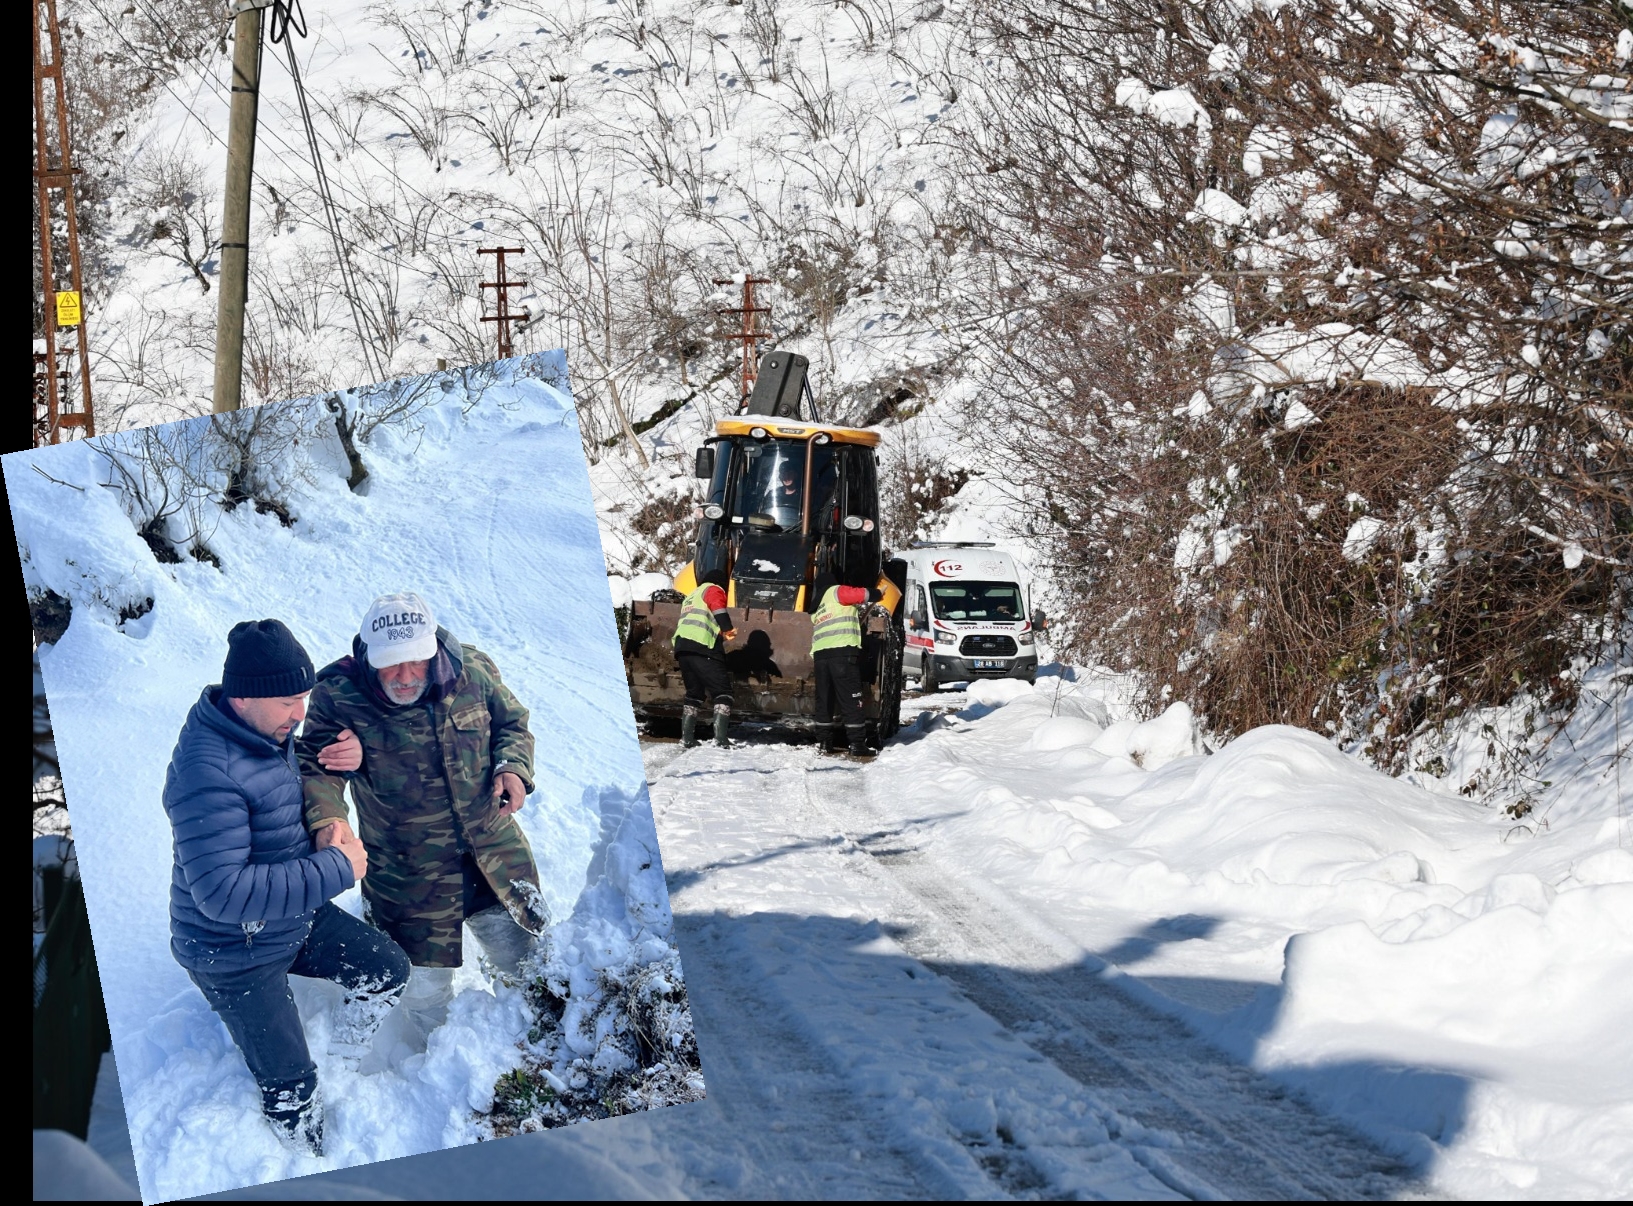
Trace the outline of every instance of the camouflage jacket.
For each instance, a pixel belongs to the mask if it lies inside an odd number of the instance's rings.
[[[522,926],[536,933],[546,924],[532,851],[514,816],[501,815],[492,790],[497,769],[515,772],[531,792],[533,739],[527,725],[529,712],[502,682],[493,660],[439,628],[440,657],[433,664],[432,683],[421,702],[400,707],[386,701],[357,641],[352,655],[322,668],[310,697],[306,722],[297,744],[308,828],[314,831],[349,814],[343,792],[349,781],[357,814],[357,830],[370,859],[362,890],[374,921],[400,944],[417,966],[459,966],[464,903],[462,856],[468,849],[499,899]],[[363,766],[350,775],[328,773],[318,764],[317,753],[350,727],[363,746]]]

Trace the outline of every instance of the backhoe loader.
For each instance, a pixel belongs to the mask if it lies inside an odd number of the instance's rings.
[[[767,354],[743,414],[718,421],[714,435],[696,453],[695,474],[709,484],[696,514],[697,527],[693,558],[674,576],[672,588],[633,602],[623,653],[635,716],[653,733],[680,717],[684,690],[671,643],[684,597],[712,569],[727,573],[728,608],[736,628],[725,654],[733,679],[733,718],[799,730],[826,730],[829,718],[815,716],[811,610],[813,581],[826,570],[842,585],[877,587],[884,596],[865,616],[861,663],[870,741],[879,746],[899,728],[903,649],[902,608],[905,562],[886,559],[881,545],[876,432],[820,422],[806,380],[808,362],[801,356],[775,351]],[[809,401],[810,418],[800,418],[802,398]]]

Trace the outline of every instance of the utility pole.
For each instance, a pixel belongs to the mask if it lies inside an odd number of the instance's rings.
[[[492,315],[483,314],[480,321],[498,323],[498,359],[507,359],[513,355],[513,350],[510,329],[511,324],[525,321],[530,316],[525,312],[520,315],[513,315],[509,308],[509,289],[526,287],[527,281],[511,281],[507,276],[506,255],[523,255],[526,249],[518,248],[495,247],[491,248],[478,248],[478,254],[496,256],[495,281],[480,281],[480,290],[494,289],[496,293],[496,313]]]
[[[223,412],[239,410],[242,396],[243,346],[247,289],[251,191],[257,119],[264,11],[274,0],[235,0],[232,81],[220,261],[217,332],[213,390],[213,411]]]
[[[771,332],[760,328],[757,316],[771,314],[770,306],[756,306],[754,286],[773,283],[768,279],[745,275],[742,281],[742,305],[737,308],[716,310],[720,315],[741,315],[741,331],[725,334],[719,338],[741,343],[742,359],[740,412],[751,394],[756,380],[758,363],[757,344],[759,340],[771,337]],[[737,283],[734,279],[716,279],[713,284],[726,285]]]
[[[59,443],[65,431],[77,430],[87,437],[95,435],[89,374],[88,348],[83,309],[82,276],[73,180],[79,169],[73,166],[61,40],[55,0],[32,0],[35,143],[35,175],[37,190],[44,352],[35,352],[32,417],[32,444]],[[58,206],[53,201],[59,193],[68,271],[67,289],[60,289],[59,265],[55,250]],[[62,329],[74,329],[75,347],[59,347]],[[73,381],[77,374],[80,407],[72,408]]]

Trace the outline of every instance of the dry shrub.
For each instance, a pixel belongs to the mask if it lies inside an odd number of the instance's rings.
[[[1140,671],[1152,706],[1178,692],[1225,733],[1276,720],[1363,739],[1381,764],[1400,766],[1410,737],[1467,709],[1505,703],[1519,694],[1568,705],[1572,658],[1604,658],[1625,647],[1633,517],[1633,161],[1613,114],[1628,86],[1608,69],[1625,19],[1609,4],[1468,5],[1442,0],[1406,7],[1356,0],[1277,6],[1189,5],[1172,0],[1005,0],[983,18],[997,70],[986,82],[987,122],[967,135],[969,223],[996,262],[988,355],[1000,408],[979,433],[1044,511],[1058,589],[1079,601],[1073,652]]]
[[[694,508],[696,504],[690,492],[684,488],[677,492],[651,495],[630,520],[630,528],[646,542],[646,546],[631,568],[634,573],[653,571],[670,572],[690,560],[695,533]]]

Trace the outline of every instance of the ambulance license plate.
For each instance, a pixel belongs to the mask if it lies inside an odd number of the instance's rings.
[[[972,664],[974,669],[979,670],[994,670],[1002,668],[1001,664],[997,661],[990,659],[974,659]]]

